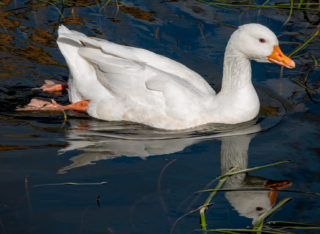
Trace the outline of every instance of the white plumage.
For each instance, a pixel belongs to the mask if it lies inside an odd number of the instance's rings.
[[[58,45],[70,69],[69,86],[69,99],[73,103],[85,100],[90,101],[87,110],[88,114],[96,118],[111,121],[119,121],[123,120],[137,122],[158,128],[171,129],[184,129],[212,122],[232,124],[248,121],[254,118],[258,114],[260,103],[251,81],[251,68],[250,61],[268,62],[268,57],[278,43],[276,36],[267,28],[258,24],[248,24],[241,27],[233,33],[226,49],[224,64],[222,90],[218,95],[200,75],[181,64],[168,58],[143,49],[136,48],[119,45],[102,39],[90,38],[81,33],[70,30],[60,25],[59,32]],[[267,41],[263,44],[258,41],[262,37]]]

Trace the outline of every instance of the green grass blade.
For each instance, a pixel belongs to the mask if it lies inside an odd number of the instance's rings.
[[[305,55],[308,55],[310,53],[305,53],[303,54],[291,57],[293,60],[293,58],[297,58]]]
[[[224,230],[223,233],[230,234],[242,234],[242,232],[236,232],[223,229],[209,229],[211,230],[207,230],[205,231],[215,232],[222,233],[221,230]],[[202,228],[201,230],[194,230],[197,231],[202,231],[203,232]]]
[[[293,42],[283,41],[279,41],[279,44],[296,44],[300,45],[304,43],[302,42]],[[320,44],[320,43],[309,43],[308,46],[319,46]]]
[[[85,7],[90,9],[94,12],[95,12],[94,8],[82,3],[74,1],[69,0],[65,0],[66,2],[66,4],[70,4],[71,3],[77,5],[75,6],[80,6]],[[98,5],[99,7],[99,4]]]
[[[107,5],[108,5],[111,0],[107,0],[105,4],[100,8],[99,12]]]
[[[228,10],[240,13],[243,13],[240,11],[236,10],[225,7],[222,7],[225,6],[230,6],[234,7],[234,5],[228,4],[220,3],[206,2],[202,0],[196,0],[198,1],[206,4],[211,5],[215,7],[216,7]],[[223,6],[221,6],[222,4]]]
[[[314,94],[316,94],[316,92],[310,88],[301,83],[299,80],[295,79],[292,77],[287,77],[291,80],[292,80],[307,90]]]
[[[39,1],[52,5],[59,13],[61,17],[62,15],[62,18],[64,18],[62,13],[56,5],[55,5],[51,2],[46,1],[42,0]]]
[[[271,0],[268,0],[261,5],[264,6]]]
[[[104,185],[108,182],[91,183],[78,183],[70,182],[67,182],[63,183],[59,183],[47,184],[43,184],[32,186],[34,187],[47,186],[51,186],[66,185],[70,186],[71,185]]]
[[[290,0],[290,10],[289,15],[286,21],[283,25],[284,25],[290,20],[293,10],[293,0]]]
[[[263,225],[263,222],[261,222],[259,226],[257,228],[257,234],[261,234],[262,229]]]
[[[291,3],[275,3],[276,6],[287,5],[285,6],[290,5],[291,5]],[[301,8],[301,7],[300,3],[301,3],[302,5],[303,1],[304,0],[300,1],[302,0],[299,1],[301,2],[299,3],[293,3],[293,5],[297,5],[297,8]],[[316,6],[320,5],[320,3],[308,3],[309,6],[313,5],[311,6]]]
[[[206,223],[205,214],[206,208],[201,208],[200,211],[200,217],[201,227],[204,231],[207,230],[206,227],[207,226]]]
[[[2,5],[7,6],[1,1],[0,0],[0,5]]]
[[[238,27],[232,25],[220,23],[214,23],[217,25],[228,27],[236,29],[238,29]]]
[[[309,227],[307,226],[314,227],[320,227],[320,225],[319,224],[315,224],[301,223],[295,222],[279,221],[270,221],[264,224],[273,225],[289,225],[304,226]]]
[[[296,190],[284,190],[286,189],[278,190],[274,190],[270,188],[238,188],[236,189],[210,189],[198,191],[197,193],[210,192],[216,191],[219,192],[225,192],[242,191],[267,191],[282,192],[297,193],[310,194],[320,196],[320,193],[312,192],[308,192]]]
[[[205,202],[203,206],[205,206],[204,207],[200,209],[200,214],[201,226],[203,230],[206,230],[206,223],[205,216],[205,212],[212,198],[217,192],[215,191],[213,191],[209,196],[207,200]],[[224,183],[228,177],[228,174],[232,173],[239,165],[236,165],[229,170],[224,178],[220,180],[220,182],[218,184],[215,189],[219,189]]]
[[[276,234],[283,233],[290,234],[294,234],[296,233],[288,232],[281,232],[274,230],[276,231],[263,230],[259,231],[254,229],[207,229],[206,231],[210,232],[227,233],[247,233],[251,232],[252,233],[256,233],[260,232],[261,234],[265,233],[268,234]]]
[[[228,177],[233,174],[232,171],[233,171],[240,165],[237,165],[233,167],[226,173],[224,178],[222,178],[216,187],[215,190],[220,188]],[[204,205],[208,205],[210,202],[212,198],[216,193],[214,190],[211,195],[210,193],[210,195],[206,201]]]
[[[254,228],[258,228],[261,224],[262,223],[264,222],[265,218],[266,218],[279,208],[285,204],[293,198],[287,197],[289,198],[285,198],[280,201],[279,204],[274,207],[269,211],[260,217],[260,219],[255,223]]]
[[[285,226],[287,227],[283,227],[275,230],[286,229],[300,229],[304,230],[309,229],[314,229],[312,230],[316,229],[320,229],[320,227],[303,227],[289,226]]]
[[[252,168],[243,170],[228,174],[222,175],[216,178],[220,179],[226,177],[224,176],[229,176],[238,174],[250,172],[256,170],[262,169],[263,168],[277,165],[290,162],[292,161],[288,160],[286,161],[281,161],[279,162],[266,165]]]
[[[294,54],[303,49],[319,34],[319,29],[317,29],[306,41],[297,48],[294,50],[289,54],[288,53],[288,57],[290,57]]]
[[[311,55],[314,61],[315,65],[316,68],[318,66],[318,62],[316,58],[312,55]]]

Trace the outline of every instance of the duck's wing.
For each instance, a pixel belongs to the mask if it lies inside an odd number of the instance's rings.
[[[86,46],[99,48],[106,54],[107,54],[130,61],[138,63],[142,63],[157,69],[163,72],[177,76],[185,80],[191,84],[200,91],[207,94],[215,95],[215,91],[211,87],[200,75],[182,64],[170,59],[147,50],[138,48],[121,45],[116,44],[108,41],[96,38],[89,37],[79,32],[70,30],[63,26],[60,26],[59,31],[59,37],[65,37],[73,39],[77,41]]]
[[[145,50],[130,47],[122,46],[98,39],[89,38],[83,34],[60,27],[58,41],[61,45],[63,51],[63,44],[70,46],[70,50],[74,50],[71,58],[66,49],[63,53],[67,60],[70,70],[73,75],[74,84],[73,84],[81,99],[90,101],[90,114],[95,117],[110,120],[128,120],[142,123],[156,127],[172,129],[176,129],[179,124],[198,120],[197,125],[202,123],[198,116],[205,115],[208,108],[212,108],[212,104],[210,103],[215,96],[215,92],[201,76],[179,63],[164,57]],[[82,66],[88,67],[81,73]],[[81,82],[86,79],[85,85]],[[75,65],[70,67],[69,63]],[[69,41],[74,41],[75,45]],[[186,128],[184,124],[182,128]]]
[[[207,109],[210,99],[214,97],[212,94],[202,91],[186,80],[178,76],[160,70],[145,63],[135,61],[121,58],[110,54],[106,54],[101,48],[87,46],[79,49],[78,52],[82,57],[91,62],[95,68],[97,80],[116,98],[123,103],[130,103],[131,108],[130,111],[133,109],[137,112],[136,115],[142,115],[143,110],[149,110],[149,112],[160,113],[178,121],[194,120],[199,114]],[[141,120],[136,122],[146,122]]]

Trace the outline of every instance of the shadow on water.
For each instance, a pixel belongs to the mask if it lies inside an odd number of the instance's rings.
[[[210,183],[214,178],[229,171],[232,166],[239,165],[236,171],[286,160],[293,160],[291,164],[283,164],[229,177],[222,188],[226,189],[259,188],[289,188],[295,190],[319,192],[319,119],[319,74],[317,69],[320,39],[316,36],[305,48],[293,55],[297,65],[295,70],[282,70],[276,65],[253,63],[253,80],[261,102],[259,117],[249,122],[236,125],[224,125],[210,124],[183,131],[164,131],[133,123],[100,121],[80,113],[68,112],[66,122],[63,113],[43,112],[14,112],[17,106],[24,105],[35,97],[45,100],[53,99],[62,104],[68,103],[66,93],[45,93],[33,89],[42,85],[45,80],[67,81],[68,71],[65,62],[56,45],[56,27],[60,23],[91,36],[107,39],[120,44],[145,48],[183,63],[203,76],[212,87],[220,87],[221,83],[224,48],[231,33],[241,24],[256,22],[269,26],[278,36],[283,51],[287,54],[300,46],[313,35],[319,24],[319,3],[303,0],[303,6],[293,0],[294,5],[281,5],[272,1],[266,3],[264,7],[244,7],[250,2],[242,2],[240,6],[229,1],[228,6],[212,5],[197,1],[89,1],[84,0],[66,1],[64,5],[56,1],[31,1],[1,0],[0,9],[0,233],[119,233],[190,233],[199,228],[199,212],[180,218],[185,214],[202,206],[209,194],[195,192],[213,187]],[[276,191],[229,191],[215,194],[212,204],[205,214],[208,228],[245,228],[250,227],[287,195]],[[320,205],[316,195],[289,193],[293,200],[277,211],[272,213],[272,220],[306,223],[319,223],[317,212]],[[317,230],[293,230],[302,233],[318,233]],[[314,93],[308,92],[303,85],[307,75],[307,85]],[[265,1],[255,1],[261,6]]]

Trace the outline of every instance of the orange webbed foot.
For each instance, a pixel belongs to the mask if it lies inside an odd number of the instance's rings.
[[[52,102],[45,101],[34,98],[35,99],[32,99],[30,103],[24,107],[17,107],[16,110],[19,111],[32,111],[36,110],[49,111],[60,111],[64,110],[64,107],[58,104],[53,100],[52,101]]]
[[[42,90],[46,92],[61,92],[67,89],[68,88],[68,84],[67,83],[59,82],[60,81],[45,80],[45,84],[39,88],[34,88],[34,90]]]
[[[65,106],[66,109],[72,110],[81,111],[85,112],[87,107],[89,103],[89,101],[86,100],[78,102]]]
[[[59,104],[55,101],[53,100],[50,102],[37,99],[32,99],[30,103],[24,107],[17,107],[16,110],[19,111],[33,111],[37,110],[42,111],[56,111],[73,110],[85,112],[86,110],[86,108],[89,103],[89,101],[83,101],[72,104],[65,106],[63,106]]]

